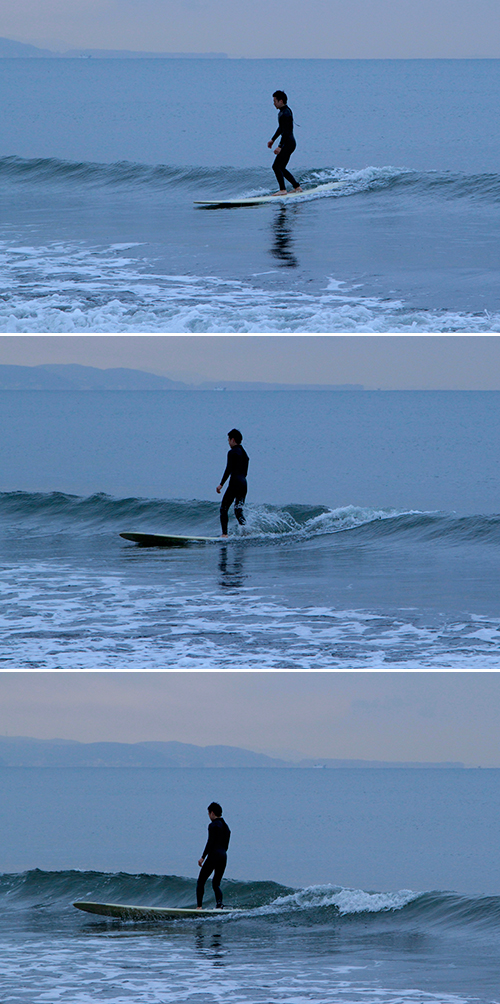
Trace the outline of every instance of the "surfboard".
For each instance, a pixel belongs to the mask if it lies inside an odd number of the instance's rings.
[[[190,544],[201,544],[221,542],[227,542],[228,538],[203,536],[171,535],[152,533],[128,532],[123,532],[119,534],[124,539],[132,541],[142,546],[150,547],[154,546],[169,547],[177,547],[187,546]]]
[[[192,908],[158,907],[153,907],[117,904],[99,903],[88,901],[78,901],[73,903],[74,907],[85,912],[95,914],[127,920],[133,920],[164,919],[180,917],[197,917],[211,915],[218,915],[239,912],[230,908],[221,909],[211,908],[199,910]]]
[[[307,197],[339,188],[347,182],[340,181],[322,184],[308,189],[304,189],[301,193],[291,191],[284,195],[266,195],[228,199],[206,200],[196,200],[194,205],[205,206],[232,207],[270,203],[283,203],[290,200],[302,200]]]

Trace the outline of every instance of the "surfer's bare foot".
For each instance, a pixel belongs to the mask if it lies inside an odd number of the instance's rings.
[[[286,195],[287,193],[286,189],[282,189],[277,192],[271,193],[275,196]]]
[[[299,193],[303,192],[302,191],[302,189],[300,185],[295,188],[294,187],[294,192]]]
[[[228,534],[221,534],[221,536],[222,538],[226,539],[228,538]]]

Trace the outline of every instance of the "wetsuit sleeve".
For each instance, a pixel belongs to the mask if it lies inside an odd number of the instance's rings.
[[[226,468],[222,477],[220,483],[221,487],[225,482],[231,475],[233,471],[233,455],[231,449],[227,456],[227,461]]]
[[[278,126],[271,140],[272,144],[281,134],[282,128],[282,116],[280,111],[278,114]]]
[[[203,852],[201,856],[202,858],[206,858],[207,854],[209,853],[211,841],[211,835],[210,828],[212,824],[209,824],[208,829],[208,838]]]

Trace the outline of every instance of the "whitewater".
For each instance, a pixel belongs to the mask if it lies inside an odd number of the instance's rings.
[[[499,68],[496,60],[277,60],[2,60],[5,100],[0,111],[0,191],[3,209],[0,236],[0,330],[4,332],[176,332],[180,333],[485,332],[500,330],[500,306],[496,244],[500,204],[499,143],[490,125],[491,108],[500,98]],[[298,128],[293,167],[305,188],[331,181],[344,182],[336,191],[302,196],[292,204],[209,210],[194,206],[195,200],[271,193],[274,185],[266,143],[276,124],[271,98],[278,77],[286,84]],[[230,96],[247,94],[243,112]]]

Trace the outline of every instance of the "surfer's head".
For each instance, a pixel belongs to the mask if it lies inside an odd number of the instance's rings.
[[[212,802],[208,807],[208,811],[209,815],[213,815],[216,819],[222,817],[222,808],[219,803]]]
[[[233,429],[228,432],[228,441],[234,440],[235,445],[240,445],[242,441],[242,436],[241,432],[237,429]]]
[[[284,107],[287,103],[287,97],[286,93],[282,90],[278,90],[273,93],[273,98],[275,107],[279,108]]]

